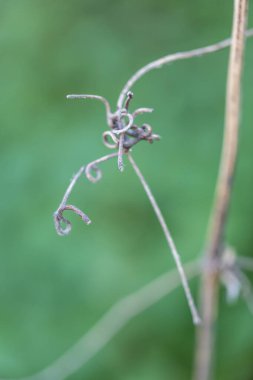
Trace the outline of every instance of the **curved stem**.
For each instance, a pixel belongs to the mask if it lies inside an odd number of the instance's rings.
[[[128,154],[128,158],[144,189],[152,206],[155,213],[163,231],[169,247],[171,251],[177,267],[188,303],[192,316],[194,324],[199,324],[201,321],[196,308],[187,280],[180,257],[170,232],[164,218],[158,205],[145,179],[137,165],[134,160],[130,154]]]
[[[102,175],[100,170],[96,166],[96,164],[100,163],[117,156],[119,153],[113,153],[102,157],[89,163],[86,167],[82,166],[72,179],[68,187],[58,208],[54,213],[53,216],[56,231],[60,236],[64,236],[68,235],[71,231],[72,227],[71,222],[63,216],[63,212],[67,210],[73,211],[75,214],[79,215],[86,224],[90,224],[92,222],[87,215],[83,213],[80,209],[72,205],[68,205],[67,202],[71,194],[76,183],[80,177],[84,172],[88,180],[92,182],[96,182],[100,179]],[[96,177],[92,176],[91,171],[93,169],[95,169],[97,173]],[[62,226],[62,222],[66,226],[64,227]]]
[[[215,44],[200,48],[188,51],[182,52],[178,52],[174,54],[167,55],[163,57],[149,63],[137,71],[127,82],[123,88],[120,94],[117,104],[118,109],[121,109],[123,106],[124,100],[128,92],[139,79],[149,72],[155,69],[158,69],[167,64],[175,61],[197,57],[207,54],[213,53],[226,48],[230,46],[232,40],[229,38]],[[253,36],[253,29],[250,29],[245,34],[247,38]]]

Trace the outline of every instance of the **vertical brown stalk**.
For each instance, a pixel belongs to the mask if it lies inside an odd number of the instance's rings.
[[[211,215],[210,228],[205,251],[206,259],[211,266],[214,263],[219,263],[222,253],[224,241],[224,234],[232,187],[237,153],[239,124],[240,116],[240,90],[244,50],[244,35],[246,27],[248,0],[234,0],[234,6],[233,27],[228,70],[226,100],[225,121],[225,125],[222,154],[213,210]],[[214,329],[217,313],[219,278],[219,272],[211,270],[203,272],[201,298],[201,307],[203,323],[197,331],[195,374],[194,380],[210,380],[212,376],[212,366],[214,346],[214,338],[215,334]]]

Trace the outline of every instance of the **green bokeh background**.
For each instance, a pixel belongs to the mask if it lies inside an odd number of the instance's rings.
[[[166,54],[210,44],[229,36],[231,26],[233,1],[181,0],[101,1],[85,0],[0,0],[0,52],[1,97],[0,108],[1,158],[0,165],[1,181],[0,350],[0,376],[10,378],[25,376],[49,365],[81,337],[103,314],[116,301],[175,266],[148,201],[130,166],[126,161],[124,174],[118,172],[115,160],[103,164],[103,180],[95,185],[83,179],[77,184],[71,201],[86,212],[94,222],[87,227],[74,215],[70,216],[74,228],[68,237],[56,236],[51,215],[57,207],[72,175],[84,164],[108,153],[101,140],[101,133],[107,129],[103,106],[95,101],[67,101],[65,95],[69,93],[94,93],[107,97],[114,108],[119,92],[126,81],[138,68],[150,61]],[[134,155],[158,200],[181,253],[183,262],[187,262],[201,254],[211,207],[221,147],[224,112],[224,103],[228,50],[213,55],[169,65],[144,77],[134,88],[133,107],[154,107],[155,112],[139,119],[151,124],[163,140],[152,145],[141,142],[134,151]],[[194,349],[194,330],[182,289],[178,290],[133,320],[97,355],[70,378],[93,380],[185,380],[191,378]],[[240,137],[240,150],[227,234],[229,243],[242,255],[252,256],[253,173],[252,168],[252,125],[253,41],[248,41],[243,85],[242,126]],[[229,307],[222,291],[216,346],[216,380],[253,380],[253,319],[242,300]],[[190,283],[196,298],[198,282]],[[252,13],[248,25],[253,25]]]

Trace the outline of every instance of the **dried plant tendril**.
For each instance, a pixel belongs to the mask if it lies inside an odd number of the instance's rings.
[[[118,139],[113,132],[109,131],[105,131],[103,134],[103,141],[105,146],[110,149],[116,149],[118,146],[119,141]],[[109,141],[109,137],[112,141],[112,142]]]
[[[93,183],[95,183],[99,181],[102,177],[102,171],[94,164],[88,164],[85,170],[85,174],[89,181]]]
[[[140,108],[136,110],[135,110],[132,115],[133,117],[134,118],[139,115],[146,113],[151,113],[155,110],[151,108]]]
[[[62,213],[63,211],[61,210],[59,210],[55,212],[53,216],[54,218],[55,227],[58,234],[58,235],[63,236],[68,235],[70,232],[72,228],[71,222],[65,218],[63,217]]]
[[[80,216],[81,218],[87,225],[91,223],[91,222],[90,218],[79,209],[72,205],[65,205],[65,206],[57,210],[54,214],[54,221],[56,230],[59,235],[62,236],[68,235],[71,232],[72,226],[71,222],[62,215],[65,210],[69,210]]]
[[[118,157],[118,169],[123,172],[123,155],[129,153],[133,146],[144,140],[150,143],[160,139],[159,134],[153,134],[152,127],[146,123],[139,127],[135,122],[135,118],[139,115],[152,112],[153,109],[144,107],[138,108],[132,113],[129,112],[129,107],[134,95],[130,90],[135,83],[142,77],[153,69],[158,69],[164,65],[174,61],[196,57],[215,52],[228,47],[231,43],[231,39],[227,39],[216,44],[194,50],[168,55],[150,63],[140,69],[129,79],[119,95],[116,112],[112,113],[109,102],[102,96],[87,94],[74,94],[66,96],[69,99],[93,99],[98,100],[104,104],[109,131],[103,132],[103,141],[106,147],[111,149],[118,148],[118,152],[106,155],[88,164],[86,168],[81,167],[79,171],[73,178],[61,202],[59,207],[53,216],[56,230],[59,235],[63,236],[68,234],[71,230],[71,222],[62,215],[64,211],[69,210],[80,216],[83,221],[87,224],[91,223],[90,218],[79,209],[72,205],[68,205],[67,202],[75,184],[84,171],[88,181],[95,183],[99,181],[102,177],[102,172],[96,165],[114,157]],[[142,183],[157,216],[173,254],[178,269],[193,318],[194,323],[200,323],[200,319],[195,306],[180,259],[161,212],[144,178],[130,155],[128,155],[129,160],[133,166],[136,173]],[[246,31],[246,36],[253,36],[253,30]],[[112,142],[108,141],[110,137]]]
[[[104,162],[108,160],[117,156],[117,153],[113,153],[102,157],[90,163],[86,167],[82,166],[79,170],[73,177],[70,183],[56,212],[54,212],[53,217],[56,231],[58,235],[62,236],[66,236],[71,232],[72,226],[71,222],[63,216],[63,212],[68,210],[73,212],[79,216],[85,224],[89,225],[91,222],[90,218],[80,209],[73,205],[67,204],[67,202],[75,185],[77,181],[84,172],[86,177],[90,182],[94,183],[98,181],[102,178],[102,174],[101,170],[97,166],[98,163]],[[95,172],[95,177],[92,172]]]

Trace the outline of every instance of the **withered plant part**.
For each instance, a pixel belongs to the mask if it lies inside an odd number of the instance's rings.
[[[200,323],[200,319],[194,302],[188,284],[181,261],[174,242],[167,226],[165,220],[151,191],[139,169],[129,153],[130,149],[139,142],[143,140],[147,141],[151,143],[156,140],[159,140],[159,135],[153,134],[151,126],[144,124],[140,127],[134,123],[136,117],[143,113],[153,112],[150,108],[139,108],[130,114],[128,110],[130,102],[133,97],[133,93],[128,91],[124,107],[118,112],[112,114],[108,101],[104,97],[89,95],[69,95],[68,98],[86,98],[97,99],[103,102],[106,108],[107,120],[112,131],[107,131],[103,133],[103,140],[105,145],[109,148],[118,148],[118,152],[105,156],[90,163],[86,167],[81,167],[79,171],[73,178],[57,210],[54,214],[54,220],[57,233],[62,236],[68,234],[71,230],[71,222],[63,216],[63,211],[70,210],[79,215],[86,224],[92,223],[88,216],[75,206],[67,204],[68,199],[75,184],[79,177],[84,173],[90,182],[98,182],[102,177],[102,173],[96,165],[111,158],[118,156],[118,165],[120,170],[123,171],[123,154],[127,154],[130,162],[141,182],[153,208],[164,233],[164,234],[177,266],[192,316],[194,324]]]
[[[118,166],[120,171],[124,170],[122,155],[128,151],[141,140],[145,140],[150,143],[161,138],[157,135],[152,133],[152,128],[147,124],[143,124],[142,126],[138,126],[135,121],[136,117],[141,114],[153,112],[153,109],[147,108],[141,108],[137,109],[132,113],[129,112],[129,106],[133,96],[132,92],[128,90],[126,97],[124,106],[119,109],[114,113],[112,113],[109,103],[104,97],[93,95],[68,95],[67,99],[96,99],[101,101],[105,106],[107,123],[110,130],[103,133],[103,141],[106,147],[110,149],[118,148]]]
[[[83,173],[89,181],[94,183],[98,181],[102,178],[102,174],[101,170],[97,166],[97,164],[108,160],[113,157],[117,156],[117,153],[113,153],[108,155],[107,155],[89,163],[86,167],[82,166],[72,179],[57,210],[53,215],[55,226],[57,233],[61,236],[68,235],[72,228],[71,222],[63,216],[63,212],[67,210],[73,211],[73,212],[81,217],[81,218],[87,225],[91,223],[90,218],[78,208],[72,205],[67,204],[68,199],[77,181]]]
[[[198,314],[189,288],[180,257],[163,216],[143,176],[135,163],[129,153],[136,144],[144,140],[150,143],[160,139],[159,135],[153,133],[151,126],[147,124],[139,126],[135,121],[136,117],[141,114],[153,112],[152,108],[139,108],[131,113],[129,111],[129,106],[133,97],[133,93],[130,90],[135,83],[143,76],[151,70],[160,68],[164,65],[174,61],[196,57],[215,52],[228,47],[231,42],[229,38],[213,45],[185,52],[178,53],[166,56],[148,64],[136,72],[128,81],[121,92],[117,104],[117,110],[112,112],[109,102],[102,96],[83,94],[85,95],[68,95],[67,99],[93,99],[101,101],[104,104],[106,112],[106,118],[109,129],[103,133],[103,141],[106,147],[110,149],[117,149],[118,151],[91,162],[86,167],[82,167],[79,171],[73,178],[57,210],[54,214],[54,219],[56,230],[59,235],[67,235],[71,230],[71,222],[63,216],[63,212],[69,210],[79,215],[86,224],[92,223],[88,216],[76,207],[67,203],[71,193],[75,184],[82,174],[85,174],[88,180],[92,182],[96,182],[100,180],[103,175],[97,165],[114,157],[118,156],[118,166],[121,172],[124,168],[123,163],[123,156],[127,155],[137,175],[142,183],[164,233],[169,246],[177,266],[192,315],[194,323],[199,323],[200,319]],[[249,30],[246,35],[253,36],[253,30]]]

